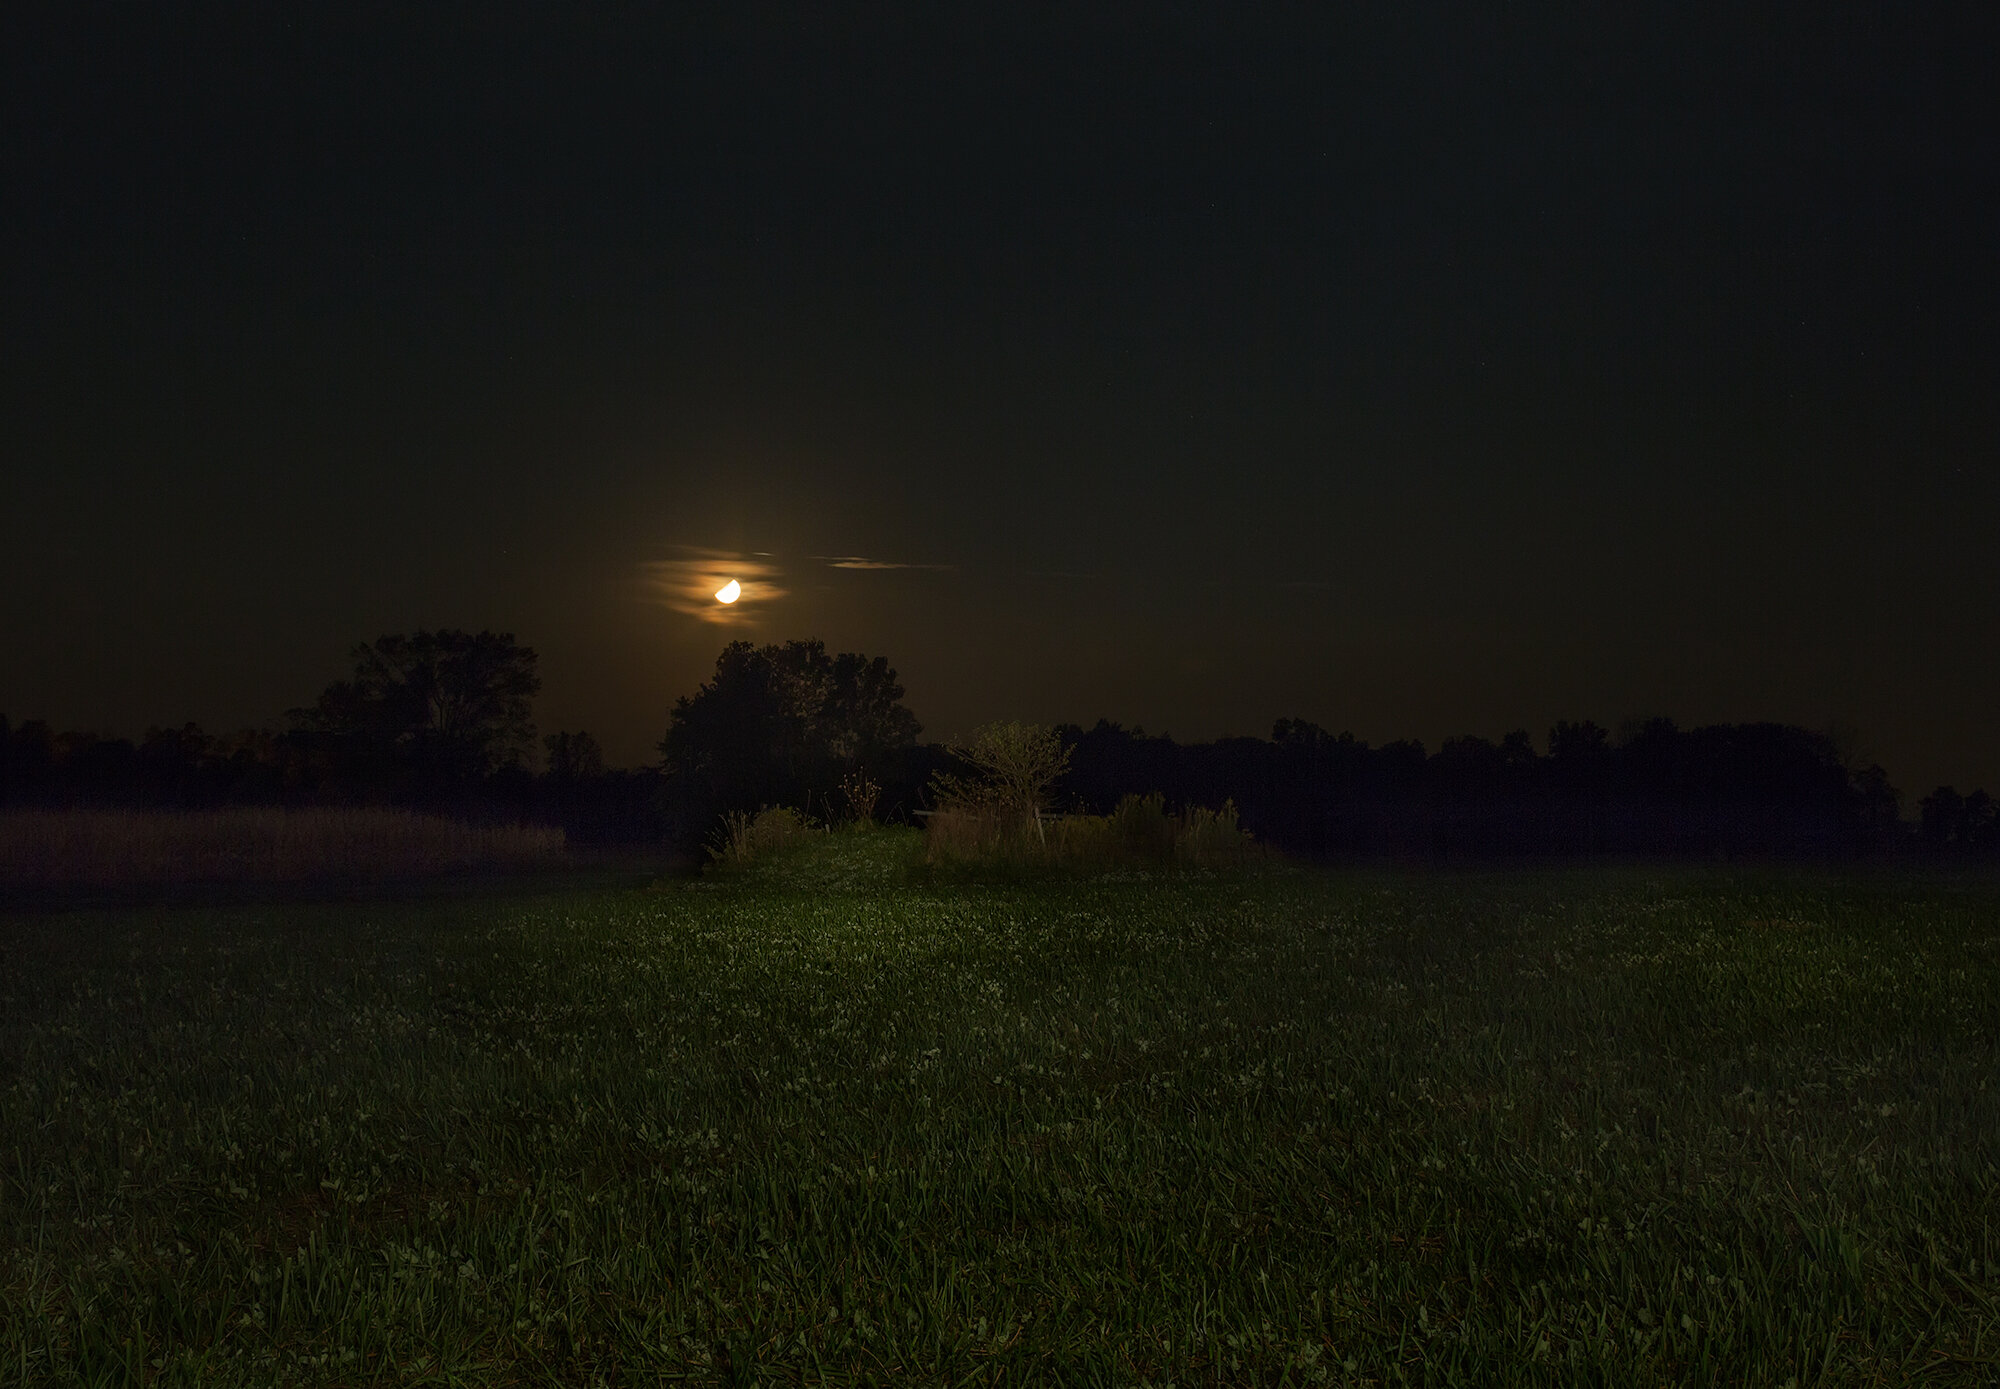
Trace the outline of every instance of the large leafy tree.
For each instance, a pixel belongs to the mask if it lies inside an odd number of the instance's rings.
[[[914,744],[922,726],[901,702],[904,691],[887,659],[854,653],[829,654],[819,640],[796,640],[779,645],[754,646],[745,640],[731,643],[719,654],[714,675],[673,707],[666,736],[659,745],[665,767],[684,795],[701,802],[708,811],[754,808],[762,804],[797,803],[810,794],[830,794],[842,775],[855,769],[874,770]]]
[[[352,760],[398,765],[428,778],[477,778],[520,763],[534,744],[532,701],[541,686],[535,651],[518,643],[511,634],[443,630],[386,635],[353,648],[353,678],[330,684],[312,707],[291,711],[300,730],[329,739]]]

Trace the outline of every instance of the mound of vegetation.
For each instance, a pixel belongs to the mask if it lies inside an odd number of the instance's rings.
[[[940,772],[931,783],[936,807],[926,821],[927,859],[939,865],[1096,868],[1242,865],[1263,855],[1240,824],[1233,801],[1218,810],[1196,807],[1170,813],[1161,794],[1127,795],[1106,815],[1048,813],[1054,789],[1068,768],[1071,751],[1054,729],[1017,723],[994,723],[981,728],[965,743],[951,745],[957,768]]]

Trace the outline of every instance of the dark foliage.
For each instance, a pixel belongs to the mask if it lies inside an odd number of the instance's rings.
[[[192,723],[173,729],[152,728],[137,742],[79,731],[56,732],[42,721],[31,721],[14,728],[0,715],[0,805],[40,806],[97,805],[189,807],[268,803],[282,799],[289,776],[296,780],[296,768],[282,737],[250,731],[230,738],[211,736]]]
[[[354,678],[331,685],[288,731],[212,735],[193,725],[150,729],[138,742],[0,719],[0,805],[210,807],[228,804],[384,803],[562,825],[574,843],[701,842],[723,812],[786,804],[829,817],[846,812],[856,775],[878,787],[876,817],[901,820],[922,805],[925,785],[951,760],[946,749],[916,744],[919,726],[886,659],[826,651],[819,641],[725,647],[712,678],[674,706],[659,768],[611,770],[588,732],[555,732],[542,740],[546,771],[530,772],[535,654],[505,635],[444,632],[382,638],[356,649]],[[1941,787],[1922,800],[1917,827],[1902,826],[1896,793],[1879,767],[1849,767],[1827,736],[1772,723],[1681,729],[1665,718],[1627,725],[1615,736],[1591,722],[1555,724],[1542,755],[1527,732],[1447,739],[1434,755],[1411,740],[1375,746],[1288,718],[1270,736],[1187,745],[1108,722],[1059,730],[1072,758],[1060,795],[1072,808],[1107,814],[1126,796],[1161,793],[1173,810],[1235,802],[1245,826],[1263,842],[1303,856],[1412,855],[1434,858],[1593,853],[1848,855],[1893,848],[1953,859],[2000,858],[2000,814],[1988,793]]]
[[[290,711],[296,729],[327,762],[329,776],[359,774],[368,785],[394,784],[433,793],[454,789],[521,765],[535,741],[531,702],[541,687],[536,653],[507,634],[444,630],[385,635],[353,649],[354,677],[329,685],[312,707]]]
[[[195,725],[151,731],[137,743],[80,732],[55,733],[38,721],[13,728],[0,716],[0,806],[46,807],[87,806],[203,809],[231,805],[391,804],[446,811],[463,818],[558,824],[578,844],[653,843],[667,834],[658,771],[605,769],[595,742],[587,733],[554,735],[568,741],[541,776],[517,766],[436,786],[413,782],[405,769],[372,761],[340,762],[319,734],[250,731],[227,737],[208,735]]]
[[[839,787],[853,772],[862,771],[883,787],[884,812],[893,814],[911,803],[917,736],[922,726],[901,702],[904,691],[888,661],[855,653],[828,654],[820,640],[801,640],[757,647],[746,641],[731,642],[718,657],[715,673],[695,694],[676,701],[660,750],[676,815],[684,825],[706,827],[724,813],[781,804],[830,813],[843,802]]]
[[[1996,814],[1996,803],[1986,791],[1980,789],[1962,797],[1952,786],[1938,788],[1920,802],[1919,838],[1924,847],[1933,853],[1957,857],[2000,857],[2000,814]]]
[[[506,634],[445,631],[385,636],[354,649],[354,677],[330,685],[311,708],[292,710],[290,731],[213,736],[194,725],[150,730],[138,743],[81,732],[57,733],[40,721],[14,727],[0,717],[0,805],[208,808],[228,804],[389,804],[449,812],[463,818],[559,823],[575,843],[657,843],[667,831],[657,770],[606,770],[598,743],[588,733],[556,733],[544,741],[550,769],[535,776],[525,762],[534,745],[532,701],[540,686],[535,653]]]
[[[1878,767],[1850,772],[1825,736],[1779,724],[1725,725],[1685,731],[1662,718],[1638,725],[1618,740],[1592,723],[1560,723],[1551,731],[1548,756],[1538,755],[1525,730],[1495,742],[1475,737],[1450,738],[1434,756],[1412,741],[1376,747],[1300,720],[1279,720],[1270,740],[1242,738],[1186,745],[1107,722],[1062,730],[1074,749],[1068,790],[1078,808],[1105,814],[1125,795],[1161,791],[1174,806],[1238,804],[1245,826],[1266,843],[1307,856],[1376,855],[1456,856],[1608,853],[1845,855],[1893,846],[1898,836],[1897,797]]]

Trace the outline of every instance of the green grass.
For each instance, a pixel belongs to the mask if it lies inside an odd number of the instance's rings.
[[[0,917],[0,1382],[150,1384],[811,1382],[1772,1384],[1995,1383],[2000,1367],[2000,889],[1961,881],[1641,868],[1426,876],[1354,872],[926,884],[908,837],[836,834],[754,870],[620,893]]]

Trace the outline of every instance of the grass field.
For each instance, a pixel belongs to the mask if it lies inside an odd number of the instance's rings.
[[[926,883],[908,837],[837,835],[752,871],[625,892],[0,917],[0,1382],[151,1384],[812,1382],[1203,1384],[1992,1384],[2000,1371],[2000,888],[1961,880],[1655,868],[1438,875],[1350,872]]]

